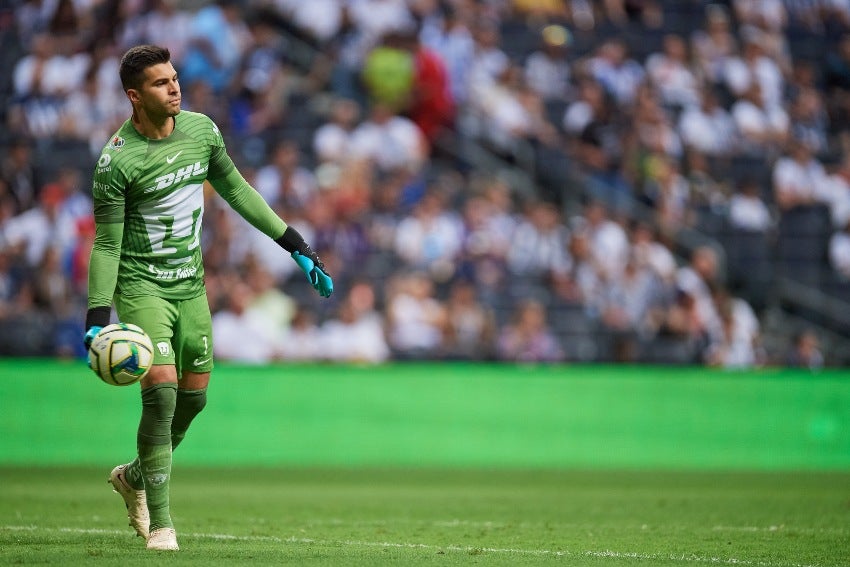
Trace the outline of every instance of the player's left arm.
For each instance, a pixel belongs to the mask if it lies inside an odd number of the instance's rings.
[[[125,173],[122,168],[115,165],[109,168],[98,165],[95,170],[93,188],[94,219],[96,228],[95,237],[90,255],[88,278],[88,297],[84,343],[87,349],[100,329],[109,323],[114,292],[117,284],[124,226],[125,202],[125,189],[128,183]]]
[[[123,235],[123,222],[98,222],[96,226],[95,237],[90,257],[88,280],[88,307],[85,324],[87,330],[84,342],[87,348],[102,327],[108,325],[111,312],[112,298],[116,285],[118,275],[121,246]]]
[[[295,229],[287,225],[274,211],[262,197],[244,178],[235,166],[223,146],[213,146],[209,164],[208,180],[216,191],[231,207],[256,228],[274,240],[288,252],[305,274],[313,287],[324,297],[330,296],[333,291],[333,281],[318,256]]]

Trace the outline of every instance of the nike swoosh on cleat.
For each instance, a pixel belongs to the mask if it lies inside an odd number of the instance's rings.
[[[176,159],[182,152],[182,150],[171,156],[166,156],[166,160],[168,164],[169,164],[173,163]]]
[[[194,359],[193,364],[194,366],[198,366],[203,364],[209,361],[210,360],[209,356],[208,358],[202,359],[202,360],[198,358]]]

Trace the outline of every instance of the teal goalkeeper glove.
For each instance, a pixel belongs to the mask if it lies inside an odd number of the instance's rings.
[[[329,297],[333,291],[333,283],[332,279],[324,270],[324,266],[314,253],[312,258],[304,255],[297,251],[294,251],[291,256],[302,270],[311,284],[319,293],[323,297]]]
[[[102,330],[103,326],[93,326],[89,328],[84,337],[84,344],[87,350],[90,348],[91,344],[98,333]]]
[[[326,271],[318,256],[294,228],[288,225],[283,235],[275,240],[279,245],[290,253],[293,259],[305,274],[309,282],[319,293],[323,297],[329,297],[333,292],[333,281]]]
[[[88,367],[92,368],[90,352],[89,350],[92,343],[98,333],[102,330],[103,326],[93,326],[89,328],[84,337],[84,343],[86,350],[86,359]]]

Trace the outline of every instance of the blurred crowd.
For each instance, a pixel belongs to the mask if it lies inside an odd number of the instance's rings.
[[[709,239],[684,249],[676,237],[711,213],[745,233],[772,234],[788,212],[813,207],[827,210],[830,236],[827,262],[838,278],[850,278],[850,33],[850,0],[271,0],[210,2],[170,0],[13,0],[0,10],[5,89],[0,180],[0,349],[6,354],[80,355],[88,260],[94,230],[88,181],[101,148],[130,113],[117,73],[119,57],[129,46],[151,42],[168,47],[180,77],[184,107],[215,119],[240,170],[269,203],[314,246],[338,284],[331,301],[318,301],[281,249],[234,214],[210,188],[206,196],[203,242],[217,357],[256,363],[278,360],[381,361],[389,360],[640,361],[707,364],[735,369],[776,363],[817,369],[826,363],[815,332],[804,327],[774,353],[764,346],[758,293],[745,296],[727,282],[726,250]],[[540,191],[520,191],[498,172],[456,159],[441,143],[448,138],[473,141],[506,163],[522,167],[533,156]],[[732,182],[719,169],[742,157],[767,169],[766,181],[751,171]],[[789,43],[793,37],[820,37],[825,51],[797,56]],[[50,156],[64,144],[83,149],[78,161],[59,163]]]

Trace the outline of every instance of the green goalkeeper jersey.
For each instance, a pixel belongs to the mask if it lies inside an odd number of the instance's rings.
[[[273,239],[280,238],[287,225],[242,177],[227,154],[221,134],[214,122],[202,114],[182,110],[175,118],[174,130],[168,137],[157,140],[145,138],[127,120],[105,146],[95,169],[93,188],[94,212],[97,229],[89,270],[89,307],[111,305],[114,292],[130,295],[151,295],[171,299],[190,299],[204,292],[201,232],[204,203],[204,181],[208,179],[217,192],[240,214],[253,225]]]

